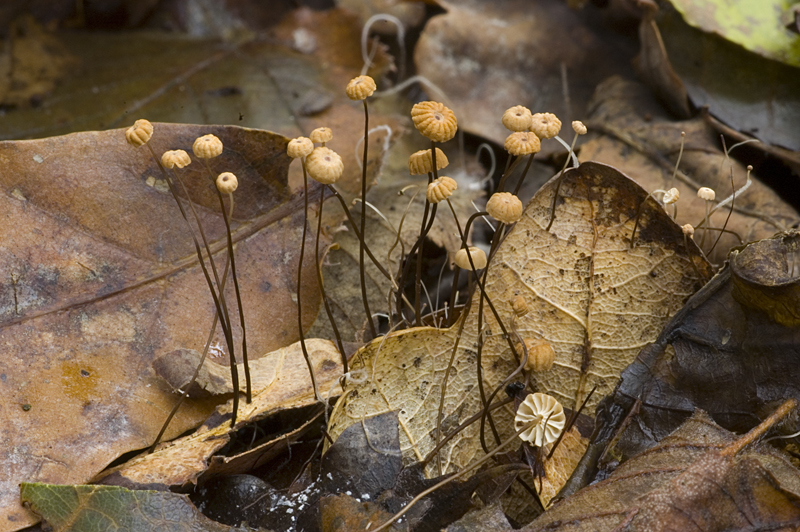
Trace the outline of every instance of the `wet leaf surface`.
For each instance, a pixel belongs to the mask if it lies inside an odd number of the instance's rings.
[[[100,530],[134,530],[144,532],[245,532],[255,530],[248,527],[231,527],[219,524],[207,518],[194,507],[186,496],[165,491],[132,491],[124,488],[104,486],[77,486],[25,483],[21,489],[22,499],[57,532],[90,532]]]
[[[215,308],[196,258],[187,227],[146,148],[135,149],[126,143],[122,129],[29,141],[0,143],[0,157],[6,170],[0,177],[5,194],[0,199],[6,227],[0,264],[6,273],[0,292],[0,332],[7,355],[0,363],[3,403],[0,418],[6,428],[0,456],[0,505],[4,522],[10,516],[23,523],[30,518],[19,505],[15,486],[24,479],[77,484],[88,480],[122,453],[149,446],[177,398],[151,367],[156,355],[179,348],[202,349]],[[231,127],[157,124],[152,142],[157,152],[177,148],[189,149],[195,136],[214,132],[227,147],[212,167],[237,172],[241,185],[233,221],[239,278],[249,327],[248,342],[253,358],[297,341],[296,307],[291,295],[295,291],[297,258],[295,242],[299,239],[303,214],[297,212],[298,197],[289,195],[287,180],[286,138],[268,132]],[[224,263],[224,225],[202,165],[195,163],[182,172],[213,247],[217,264]],[[168,433],[173,436],[201,422],[213,409],[215,400],[200,400],[183,406]],[[310,325],[318,311],[312,263],[307,263],[304,322]],[[215,341],[225,344],[220,333]]]
[[[701,284],[711,271],[691,241],[686,249],[683,235],[662,209],[649,203],[644,207],[634,248],[629,240],[638,208],[647,193],[611,167],[586,162],[580,168],[565,173],[552,230],[546,232],[556,182],[551,180],[532,200],[520,221],[503,243],[488,274],[487,291],[505,322],[512,323],[510,302],[517,294],[526,298],[530,313],[516,321],[516,330],[524,337],[543,337],[552,344],[557,356],[553,370],[532,376],[537,388],[557,397],[568,407],[581,402],[595,384],[601,397],[612,390],[620,373],[642,347],[653,341],[666,321]],[[377,414],[399,410],[400,444],[405,465],[421,461],[434,446],[442,383],[459,329],[459,323],[449,329],[415,328],[374,340],[353,357],[351,370],[365,378],[360,382],[350,381],[331,417],[329,432],[334,439],[348,427]],[[445,395],[443,435],[481,410],[476,377],[476,300],[466,318]],[[487,395],[504,380],[518,365],[491,314],[485,310],[487,328],[482,360]],[[442,454],[443,471],[459,470],[483,454],[478,438],[479,423],[472,424],[449,441]],[[501,434],[512,434],[513,411],[507,407],[494,416]],[[436,460],[427,465],[426,475],[435,476]]]
[[[798,291],[800,272],[799,236],[795,231],[752,244],[731,254],[730,262],[708,285],[698,292],[664,329],[657,341],[643,350],[634,363],[623,372],[619,386],[606,408],[611,411],[629,412],[635,400],[640,400],[616,444],[615,458],[629,456],[650,447],[673,430],[697,408],[705,410],[723,427],[741,432],[751,428],[780,402],[789,397],[800,398],[795,372],[797,358],[800,354],[797,310],[800,306]],[[792,432],[793,421],[785,429],[786,433]]]
[[[754,445],[739,452],[737,436],[715,424],[705,413],[699,411],[674,432],[654,447],[625,461],[609,478],[587,487],[555,506],[524,529],[528,532],[547,530],[560,531],[609,531],[648,530],[656,532],[670,530],[753,530],[792,529],[800,523],[800,474],[785,456],[764,445]]]

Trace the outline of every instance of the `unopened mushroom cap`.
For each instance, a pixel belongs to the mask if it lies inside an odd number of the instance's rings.
[[[431,173],[433,170],[432,153],[430,149],[426,150],[421,150],[414,153],[409,157],[409,173],[412,175],[418,175]],[[436,148],[436,166],[437,170],[442,169],[448,166],[449,162],[446,156],[439,148]]]
[[[485,268],[487,264],[485,252],[479,248],[475,247],[469,247],[466,249],[459,249],[455,256],[455,264],[460,268],[466,270],[471,270],[472,268],[469,258],[471,256],[475,269],[478,270]]]
[[[290,140],[287,146],[287,155],[294,159],[305,157],[309,155],[313,151],[314,147],[312,140],[306,137],[298,137]]]
[[[196,157],[206,159],[217,157],[222,153],[223,145],[219,138],[212,134],[207,134],[196,139],[193,144],[193,151]]]
[[[506,110],[502,118],[502,122],[504,126],[511,131],[518,132],[528,131],[532,122],[532,113],[528,108],[521,105],[517,105]]]
[[[341,176],[343,172],[343,162],[338,153],[326,147],[316,147],[306,159],[306,166],[308,175],[320,183],[330,185],[336,182]]]
[[[324,143],[328,142],[332,139],[333,135],[331,129],[327,127],[320,127],[313,130],[309,136],[310,140],[314,143]]]
[[[526,155],[539,152],[541,148],[541,143],[539,137],[531,132],[525,131],[523,132],[516,132],[509,135],[505,141],[504,147],[511,155],[518,156]]]
[[[523,210],[522,204],[518,197],[508,192],[499,192],[493,194],[487,203],[486,210],[490,216],[503,223],[508,224],[515,223],[521,218]]]
[[[706,187],[700,187],[697,192],[697,197],[703,200],[708,201],[713,201],[715,198],[715,192],[713,189]]]
[[[517,295],[511,302],[512,309],[514,313],[517,317],[521,317],[527,314],[529,309],[526,299],[521,295]]]
[[[354,101],[363,100],[372,95],[377,88],[374,80],[369,76],[363,75],[352,79],[348,84],[346,88],[346,93],[349,98]]]
[[[586,135],[588,130],[586,126],[583,122],[579,121],[573,121],[572,123],[572,127],[576,134],[581,135]]]
[[[676,188],[673,187],[665,192],[663,198],[663,202],[666,204],[674,204],[679,200],[680,196],[680,191]]]
[[[452,195],[457,188],[457,182],[453,179],[447,176],[441,176],[428,185],[426,195],[428,202],[433,203],[439,203]]]
[[[515,426],[517,431],[527,424],[533,421],[533,425],[520,434],[521,439],[539,447],[552,443],[559,437],[566,423],[566,417],[561,404],[554,397],[541,393],[536,393],[528,395],[518,408],[515,418]]]
[[[223,194],[230,194],[234,192],[238,187],[238,179],[233,173],[229,172],[224,172],[219,174],[216,180],[216,185],[218,190]]]
[[[561,128],[561,122],[553,113],[535,113],[532,118],[532,124],[530,130],[536,134],[541,139],[549,139],[557,136]]]
[[[453,111],[440,102],[430,101],[426,101],[415,104],[412,108],[411,116],[415,126],[422,135],[436,142],[445,142],[452,139],[455,135],[457,130],[457,120]]]
[[[191,160],[187,152],[183,150],[171,150],[163,153],[162,155],[161,162],[164,167],[171,169],[175,167],[182,168],[190,164]]]
[[[126,138],[127,142],[134,146],[138,147],[147,143],[153,135],[153,126],[147,119],[139,119],[135,121],[134,125],[126,130]]]
[[[528,356],[525,366],[526,371],[541,372],[546,371],[552,368],[555,358],[555,353],[553,348],[550,343],[545,340],[540,338],[535,339],[527,338],[524,341]]]
[[[686,224],[681,227],[681,228],[684,235],[691,237],[693,237],[695,231],[693,226],[690,224]]]

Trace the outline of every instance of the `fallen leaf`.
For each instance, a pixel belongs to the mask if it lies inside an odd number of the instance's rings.
[[[556,1],[527,2],[523,0],[484,1],[472,0],[458,2],[440,1],[448,13],[434,16],[427,22],[415,50],[415,63],[419,73],[444,91],[458,118],[460,128],[502,145],[508,133],[498,120],[505,110],[514,105],[525,105],[535,112],[552,112],[558,115],[565,125],[584,116],[587,111],[586,103],[599,82],[613,74],[631,74],[631,69],[621,57],[632,57],[634,52],[609,37],[608,33],[598,34],[589,24],[592,16],[570,10],[565,3]],[[544,142],[541,156],[563,148],[555,142]],[[568,80],[569,105],[565,103],[563,79],[565,73]]]
[[[157,354],[179,348],[202,349],[215,310],[185,223],[146,149],[127,146],[122,129],[37,140],[0,143],[0,159],[5,170],[0,177],[4,194],[0,198],[6,226],[0,260],[5,275],[0,292],[0,336],[6,354],[0,361],[0,385],[5,401],[0,409],[0,420],[6,428],[0,449],[0,520],[22,527],[36,519],[19,506],[15,487],[22,481],[84,483],[122,453],[149,446],[177,398],[150,366]],[[233,127],[156,124],[152,143],[157,153],[174,148],[189,149],[196,136],[214,132],[227,147],[211,167],[237,172],[240,183],[233,220],[238,274],[248,328],[248,346],[253,359],[298,340],[295,301],[298,243],[302,225],[302,198],[290,196],[287,184],[286,138],[271,133]],[[224,262],[225,234],[212,186],[199,163],[182,170],[219,264]],[[174,419],[167,436],[172,437],[202,422],[217,403],[214,399],[187,403]],[[304,325],[312,323],[320,307],[312,260],[304,268]],[[238,327],[234,327],[237,344],[241,342]],[[238,315],[232,308],[232,321],[238,324]],[[229,282],[228,301],[235,299]]]
[[[738,438],[716,425],[704,412],[696,412],[693,417],[655,447],[626,461],[609,478],[587,487],[556,505],[523,529],[527,532],[542,531],[606,531],[649,530],[655,532],[670,530],[761,530],[794,528],[800,524],[800,474],[783,455],[764,445],[755,445],[742,451],[740,446],[751,438],[749,434]]]
[[[185,495],[162,491],[132,491],[124,488],[107,486],[59,485],[36,483],[23,483],[20,489],[22,500],[30,505],[33,511],[42,517],[55,532],[91,532],[99,530],[134,530],[144,532],[245,532],[255,530],[248,527],[229,527],[208,519],[195,508]]]
[[[524,337],[542,337],[551,342],[557,356],[553,370],[532,376],[537,389],[556,396],[567,408],[581,403],[593,386],[598,385],[597,398],[612,391],[619,375],[642,347],[653,341],[669,319],[710,274],[710,269],[692,242],[686,243],[680,230],[660,207],[649,201],[642,210],[635,246],[631,247],[631,235],[640,204],[645,200],[646,192],[614,169],[593,162],[565,172],[551,232],[545,231],[557,181],[551,180],[531,201],[521,219],[502,244],[488,272],[487,291],[505,324],[512,323],[510,302],[519,294],[526,299],[530,313],[516,321],[515,329]],[[436,443],[436,430],[442,383],[459,329],[459,322],[449,329],[413,328],[372,340],[352,358],[351,372],[353,376],[330,417],[329,432],[334,439],[348,427],[370,417],[390,411],[398,411],[401,449],[406,466],[421,461]],[[477,296],[465,320],[448,382],[443,413],[443,435],[482,409],[476,374]],[[485,340],[482,357],[484,385],[489,395],[518,366],[492,315],[485,310]],[[441,452],[443,472],[460,470],[483,454],[478,439],[479,423],[473,423],[448,442]],[[506,407],[494,415],[500,434],[513,435],[513,409]],[[435,459],[426,468],[427,476],[436,476],[437,466]]]
[[[722,201],[732,193],[730,178],[732,170],[737,191],[746,184],[747,171],[737,160],[726,158],[712,128],[700,118],[679,122],[671,121],[646,88],[640,84],[618,78],[610,78],[598,87],[592,107],[593,111],[588,124],[589,130],[604,134],[588,141],[581,147],[580,160],[592,160],[611,165],[630,175],[648,191],[678,189],[681,199],[676,203],[678,224],[699,225],[705,218],[705,203],[695,196],[699,187],[706,186],[716,191],[716,202]],[[767,237],[795,223],[799,218],[797,212],[773,191],[751,175],[753,183],[745,191],[737,193],[733,213],[726,227],[735,234],[724,233],[709,259],[717,263],[723,262],[730,248],[741,244],[736,234],[745,242]],[[707,254],[720,234],[713,230],[704,238],[700,227],[693,236]],[[710,227],[721,228],[725,223],[730,205],[715,211],[711,216]],[[680,148],[681,132],[687,133],[679,171],[673,180],[673,172]]]
[[[618,387],[606,408],[628,413],[637,399],[642,402],[636,408],[638,412],[625,426],[615,423],[620,433],[614,445],[616,451],[608,454],[605,462],[630,456],[650,447],[673,430],[697,408],[707,411],[717,423],[730,430],[743,431],[748,430],[787,397],[800,398],[800,389],[794,376],[800,345],[797,338],[800,321],[797,311],[800,306],[800,234],[793,231],[754,243],[732,252],[728,264],[711,282],[688,301],[684,309],[667,325],[654,343],[646,348],[623,373]],[[787,423],[786,431],[793,432],[794,423]]]

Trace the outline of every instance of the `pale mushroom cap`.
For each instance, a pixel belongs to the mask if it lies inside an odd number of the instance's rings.
[[[419,175],[431,173],[433,170],[432,153],[430,149],[426,150],[421,150],[414,153],[409,157],[409,173],[412,175]],[[449,162],[444,153],[438,148],[436,148],[436,166],[437,170],[442,169],[448,166]]]
[[[663,200],[664,204],[674,204],[679,200],[680,196],[680,191],[676,188],[673,187],[664,193]]]
[[[517,431],[532,421],[538,421],[519,435],[521,439],[539,447],[552,443],[559,437],[566,423],[566,417],[561,404],[554,397],[541,393],[536,393],[528,395],[518,408],[515,418],[515,426]]]
[[[182,168],[190,164],[191,160],[187,152],[183,150],[171,150],[163,153],[161,160],[163,166],[170,169],[175,167]]]
[[[512,305],[512,310],[517,317],[521,317],[527,314],[529,309],[526,299],[522,295],[518,295],[512,300],[511,307]]]
[[[452,195],[457,188],[457,182],[453,179],[447,176],[441,176],[429,184],[426,193],[427,200],[431,203],[439,203]]]
[[[715,198],[715,192],[713,189],[706,187],[700,187],[697,192],[697,197],[703,200],[708,201],[713,201]]]
[[[526,132],[516,132],[509,135],[505,141],[504,148],[512,155],[517,156],[521,156],[539,152],[541,148],[541,143],[539,138],[535,133],[524,131]]]
[[[536,134],[541,139],[549,139],[557,136],[561,128],[561,122],[553,113],[535,113],[532,118],[532,124],[530,130]]]
[[[377,88],[374,80],[369,76],[363,75],[352,79],[346,87],[346,93],[349,98],[354,101],[363,100],[372,95]]]
[[[584,135],[587,134],[587,128],[583,122],[579,121],[573,121],[572,123],[572,127],[576,134],[580,135]]]
[[[310,140],[314,143],[324,143],[328,142],[332,139],[333,135],[331,129],[327,127],[320,127],[313,130],[309,136]]]
[[[316,147],[306,159],[306,166],[308,175],[320,183],[330,185],[335,183],[341,176],[343,172],[343,161],[337,152],[325,147]]]
[[[490,216],[503,223],[508,224],[517,222],[522,217],[523,207],[521,201],[518,197],[508,192],[499,192],[493,194],[487,203],[486,210]]]
[[[207,134],[196,139],[193,144],[193,151],[196,157],[206,159],[217,157],[222,153],[223,145],[219,138],[212,134]]]
[[[422,135],[436,142],[445,142],[450,140],[455,136],[457,129],[457,120],[454,113],[447,107],[440,102],[430,101],[425,101],[416,104],[412,107],[411,116],[415,126]]]
[[[525,366],[526,371],[541,372],[546,371],[552,368],[555,358],[555,353],[550,343],[543,339],[536,339],[526,338],[524,341],[528,356]]]
[[[470,271],[472,267],[469,259],[470,255],[477,271],[486,267],[487,263],[485,252],[479,248],[475,247],[470,247],[466,249],[459,249],[455,256],[455,263],[459,268]]]
[[[686,224],[681,227],[681,228],[684,235],[691,237],[693,237],[695,231],[693,226],[690,224]]]
[[[224,172],[219,174],[216,180],[216,185],[218,190],[223,194],[230,194],[234,192],[238,187],[238,179],[233,173],[229,172]]]
[[[521,105],[517,105],[506,110],[502,117],[502,124],[508,129],[513,132],[519,132],[528,131],[532,122],[532,114],[529,109]]]
[[[314,146],[312,140],[306,137],[298,137],[290,140],[287,146],[287,155],[294,159],[305,157],[311,154],[314,149]]]
[[[135,121],[134,125],[126,130],[126,139],[129,144],[138,147],[147,143],[152,136],[154,128],[152,124],[147,119],[139,119]]]

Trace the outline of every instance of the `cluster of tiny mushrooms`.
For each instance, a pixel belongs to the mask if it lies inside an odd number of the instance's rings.
[[[446,155],[436,145],[451,140],[457,132],[457,119],[452,110],[437,101],[423,101],[412,106],[411,117],[416,129],[430,141],[430,148],[413,153],[408,160],[409,174],[428,176],[424,209],[418,238],[406,257],[417,255],[413,303],[402,292],[410,272],[412,260],[404,260],[396,278],[373,256],[364,238],[366,219],[365,201],[369,127],[368,99],[377,89],[372,77],[361,75],[348,82],[346,93],[351,100],[363,102],[365,122],[361,184],[361,220],[354,220],[346,203],[334,185],[343,174],[344,166],[340,155],[326,146],[334,134],[328,127],[317,128],[307,137],[299,137],[288,141],[287,156],[301,161],[306,193],[310,177],[323,185],[340,203],[359,242],[360,283],[367,326],[372,338],[379,336],[367,298],[364,263],[367,256],[393,286],[397,315],[402,321],[404,308],[409,310],[416,326],[422,326],[421,288],[423,245],[441,203],[446,203],[454,219],[462,243],[454,258],[453,286],[458,285],[459,270],[466,270],[470,278],[470,289],[462,312],[468,312],[473,293],[479,290],[478,330],[482,330],[483,302],[489,306],[520,365],[518,372],[545,372],[553,366],[555,354],[551,345],[542,338],[520,338],[512,321],[527,314],[527,302],[521,295],[508,302],[512,311],[511,332],[507,329],[485,291],[486,271],[503,238],[523,214],[523,205],[517,195],[542,141],[556,137],[561,129],[561,121],[552,113],[535,113],[520,105],[509,108],[502,116],[502,123],[510,132],[503,146],[510,156],[496,192],[488,199],[485,210],[471,214],[463,228],[450,199],[457,189],[457,181],[438,172],[449,165]],[[227,232],[227,255],[222,274],[216,266],[211,249],[186,187],[177,171],[193,162],[188,153],[181,149],[165,151],[159,159],[149,142],[155,129],[149,121],[141,119],[126,131],[126,140],[133,146],[147,146],[190,230],[198,258],[216,309],[215,316],[195,378],[208,352],[218,321],[226,341],[234,390],[240,390],[231,323],[224,291],[229,269],[233,280],[242,336],[241,350],[246,384],[246,402],[252,402],[252,392],[247,353],[245,321],[236,274],[235,254],[230,231],[230,219],[234,210],[234,193],[239,182],[232,172],[214,173],[209,162],[223,152],[223,143],[211,133],[197,138],[192,148],[195,157],[201,160],[215,186]],[[559,440],[567,423],[563,407],[554,397],[541,393],[530,393],[517,407],[515,420],[516,436],[536,447],[543,448]],[[325,292],[322,278],[319,241],[325,193],[320,193],[315,260],[318,281],[325,309],[333,329],[343,368],[342,387],[347,386],[348,359]],[[471,223],[487,215],[498,221],[487,255],[481,248],[468,245]],[[498,446],[506,446],[512,439],[502,444],[492,421],[489,405],[500,387],[486,399],[482,384],[480,357],[482,338],[479,334],[478,382],[484,407],[481,423],[481,441],[487,458],[495,454],[499,447],[490,452],[485,443],[483,425],[488,416]],[[300,341],[317,399],[325,402],[319,394],[302,327],[301,271],[298,271],[297,304]],[[574,120],[572,127],[575,133],[568,157],[559,175],[547,230],[552,226],[562,177],[579,136],[587,133],[586,125]],[[672,218],[676,216],[679,190],[673,188],[651,192],[647,198],[660,194],[662,206],[672,205]],[[512,192],[503,191],[506,179],[527,156],[525,166]],[[298,270],[302,269],[308,223],[308,196],[305,192],[304,219]],[[707,228],[710,205],[716,195],[712,189],[702,187],[696,195],[706,202],[706,216],[701,224]],[[178,192],[178,186],[183,191],[200,236],[199,242]],[[155,447],[188,391],[188,385],[150,449]],[[231,427],[235,426],[238,409],[239,393],[234,393]],[[688,224],[682,227],[685,238],[692,238],[695,228]],[[448,307],[453,309],[456,303],[454,287]],[[443,406],[448,371],[441,390]],[[455,355],[461,333],[459,329],[453,351]],[[638,223],[638,215],[631,239],[631,247]],[[437,445],[442,437],[437,426]],[[224,200],[225,195],[229,199],[227,212]]]

